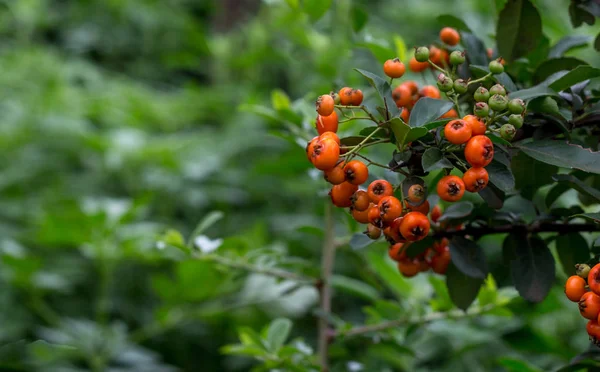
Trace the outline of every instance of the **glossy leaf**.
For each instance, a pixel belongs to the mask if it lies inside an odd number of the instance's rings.
[[[489,181],[491,182],[504,192],[508,193],[514,190],[515,186],[515,179],[513,174],[510,168],[498,161],[494,160],[485,168],[487,170],[489,177]]]
[[[427,149],[423,154],[422,159],[422,166],[424,171],[427,172],[438,169],[445,168],[451,169],[454,167],[450,161],[444,157],[442,151],[435,147]]]
[[[600,191],[587,185],[582,181],[572,175],[564,174],[559,174],[552,176],[553,180],[560,183],[565,183],[571,188],[596,200],[596,202],[600,202]]]
[[[504,73],[492,75],[492,79],[498,83],[504,86],[508,93],[513,92],[518,90],[516,86],[510,77],[507,73],[503,72]],[[472,71],[477,73],[477,77],[481,77],[489,73],[489,67],[485,66],[477,65],[470,65],[469,67]]]
[[[459,236],[455,236],[450,241],[451,260],[461,272],[471,277],[484,279],[488,273],[488,266],[485,256],[481,247],[471,240]]]
[[[487,65],[488,62],[487,51],[483,42],[472,33],[463,31],[461,34],[461,42],[465,47],[466,52],[466,56],[468,60],[471,64],[478,65]]]
[[[568,143],[564,141],[560,141],[544,139],[516,145],[515,146],[531,157],[539,161],[561,167],[573,169],[578,169],[592,173],[600,174],[600,152],[593,152],[580,146]]]
[[[600,69],[587,65],[583,65],[577,67],[555,81],[550,84],[549,87],[557,92],[565,90],[576,84],[589,79],[600,77]]]
[[[453,103],[449,101],[425,97],[418,100],[411,112],[409,120],[409,127],[422,127],[431,122],[437,119],[447,112],[453,107]]]
[[[357,32],[361,31],[368,22],[368,12],[362,7],[354,3],[351,9],[351,16],[353,31]]]
[[[369,82],[372,87],[376,89],[381,99],[387,107],[388,111],[390,112],[392,117],[397,117],[400,113],[398,108],[392,98],[391,92],[391,88],[388,82],[379,76],[367,71],[359,69],[354,69],[366,78]]]
[[[548,55],[548,58],[557,58],[562,56],[569,51],[576,48],[583,47],[587,46],[590,42],[592,38],[586,35],[570,35],[564,37],[555,44],[551,49]]]
[[[339,275],[332,275],[330,281],[332,286],[336,289],[361,298],[368,301],[375,301],[381,297],[378,290],[361,280],[359,280],[345,276]]]
[[[575,275],[575,264],[579,263],[586,262],[590,259],[590,253],[587,241],[578,233],[570,233],[566,234],[559,234],[556,239],[556,249],[564,272],[568,275]]]
[[[534,49],[537,45],[542,33],[542,23],[540,15],[534,5],[528,0],[509,0],[502,11],[500,12],[497,24],[496,35],[501,35],[497,39],[499,54],[509,62],[525,55]]]
[[[439,219],[440,222],[448,220],[461,219],[470,215],[473,211],[474,207],[473,203],[466,201],[457,202],[452,204],[445,210],[443,214]]]
[[[284,344],[289,335],[292,327],[292,321],[286,318],[279,318],[272,321],[268,327],[267,336],[267,340],[269,347],[270,351],[275,352],[281,348]]]
[[[543,81],[553,74],[557,72],[565,70],[570,71],[581,65],[587,65],[586,62],[576,58],[570,57],[561,57],[547,60],[538,66],[535,72],[534,76],[534,80],[537,82]]]
[[[481,278],[474,278],[466,275],[462,272],[452,263],[450,263],[446,273],[446,283],[451,300],[457,307],[463,310],[466,310],[476,298],[483,282],[485,280]]]
[[[374,240],[368,237],[366,234],[362,233],[356,233],[352,235],[352,236],[349,244],[352,249],[356,250],[364,248],[374,242]]]

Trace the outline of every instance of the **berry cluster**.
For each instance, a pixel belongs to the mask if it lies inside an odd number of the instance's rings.
[[[570,301],[577,302],[580,313],[584,318],[589,319],[586,328],[591,341],[600,347],[600,264],[596,264],[592,269],[586,264],[576,264],[577,274],[568,278],[565,284],[565,294]]]

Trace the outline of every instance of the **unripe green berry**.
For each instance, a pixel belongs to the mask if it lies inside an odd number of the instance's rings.
[[[429,49],[426,47],[417,47],[415,51],[415,59],[419,62],[427,62],[429,58]]]
[[[487,103],[483,102],[477,102],[475,105],[473,110],[475,115],[480,118],[487,117],[489,113],[489,107]]]
[[[485,87],[481,86],[475,91],[474,96],[474,98],[476,102],[486,102],[489,100],[490,94],[488,90]]]
[[[506,96],[506,92],[505,88],[501,85],[499,84],[495,84],[495,85],[491,87],[489,91],[490,95],[495,95],[497,94],[502,96]]]
[[[494,94],[488,101],[489,106],[493,111],[498,112],[502,111],[506,109],[508,103],[508,99],[504,96],[498,94]]]
[[[522,114],[525,110],[525,105],[524,101],[518,98],[517,99],[513,99],[509,101],[508,106],[509,111],[513,114]]]
[[[512,140],[516,134],[516,130],[514,126],[510,124],[504,124],[500,129],[500,133],[502,138],[508,141]]]
[[[437,81],[437,85],[440,91],[445,92],[447,92],[453,89],[453,83],[452,79],[448,77],[445,74],[441,73],[438,76]]]
[[[587,280],[589,272],[591,269],[589,265],[585,264],[576,264],[575,266],[576,270],[576,274],[581,277]]]
[[[508,123],[512,125],[517,129],[521,128],[524,120],[522,116],[518,114],[513,114],[509,116],[509,118]]]
[[[465,52],[463,51],[453,51],[450,55],[449,60],[451,65],[459,65],[465,62]]]
[[[504,67],[500,61],[502,59],[497,59],[499,60],[494,60],[489,63],[489,69],[492,74],[500,74],[504,72]]]
[[[340,103],[340,97],[338,93],[333,91],[331,93],[330,91],[330,96],[333,98],[334,102],[334,104],[339,105]]]
[[[467,92],[468,90],[468,86],[466,82],[462,79],[458,79],[454,81],[454,83],[453,87],[455,92],[459,94],[463,94]]]

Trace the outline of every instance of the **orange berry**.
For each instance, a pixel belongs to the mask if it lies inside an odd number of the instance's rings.
[[[437,99],[439,99],[441,96],[440,92],[438,88],[431,85],[427,85],[422,87],[420,93],[421,96],[426,97]]]
[[[384,222],[391,222],[395,219],[401,216],[402,212],[402,204],[398,199],[393,196],[385,196],[379,201],[378,205],[380,212],[381,217]]]
[[[484,122],[480,120],[477,116],[473,115],[467,115],[462,119],[470,125],[472,132],[473,136],[486,134],[485,133],[487,128]]]
[[[412,95],[413,95],[409,87],[404,85],[400,85],[394,89],[392,93],[392,97],[398,107],[404,107],[410,104],[412,100]]]
[[[409,187],[407,194],[406,199],[412,203],[420,203],[425,197],[426,196],[425,189],[422,185],[418,184],[414,184]]]
[[[598,316],[600,313],[600,296],[599,296],[593,292],[587,292],[582,295],[580,300],[578,301],[578,305],[580,313],[583,317],[588,319],[597,320]]]
[[[374,240],[378,239],[381,235],[381,229],[371,224],[369,224],[365,233],[368,237]]]
[[[401,274],[405,277],[413,277],[419,273],[419,266],[417,262],[413,259],[411,259],[407,257],[398,262],[398,268]]]
[[[579,302],[581,298],[586,292],[585,288],[586,284],[585,280],[579,276],[575,275],[568,278],[565,284],[565,294],[569,300],[575,302]]]
[[[597,294],[600,294],[600,264],[597,264],[589,271],[587,280],[588,284],[589,287],[591,291]]]
[[[371,203],[370,199],[367,192],[363,190],[357,190],[351,198],[352,203],[352,207],[354,210],[361,211],[366,211],[369,207]]]
[[[442,53],[441,55],[441,50],[435,46],[433,46],[433,45],[429,47],[429,59],[435,64],[441,66],[441,59]]]
[[[452,46],[454,46],[458,44],[460,40],[460,36],[458,32],[454,29],[449,27],[444,27],[440,32],[440,40],[446,44]]]
[[[324,179],[328,182],[334,185],[338,185],[344,182],[345,180],[345,174],[343,170],[343,161],[340,161],[335,167],[329,170],[324,171]]]
[[[343,87],[345,88],[340,89],[339,94],[340,100],[340,104],[343,105],[351,105],[352,103],[352,88],[348,87]]]
[[[334,141],[339,145],[341,144],[340,140],[336,133],[329,131],[322,133],[319,137],[320,140],[322,141],[326,139],[330,139]]]
[[[336,111],[334,111],[328,116],[324,116],[318,115],[316,121],[316,127],[317,131],[320,135],[326,132],[331,132],[336,133],[338,129],[338,124],[339,120]]]
[[[465,185],[465,189],[470,192],[478,192],[484,189],[487,185],[489,181],[489,176],[487,170],[484,168],[476,168],[474,167],[469,169],[464,173],[462,178]]]
[[[406,203],[407,207],[412,211],[415,211],[420,212],[426,215],[427,213],[428,215],[430,208],[430,204],[427,200],[421,204],[417,206],[414,206],[409,203]]]
[[[368,169],[366,165],[362,162],[358,160],[353,160],[349,162],[344,166],[344,172],[346,176],[346,181],[355,185],[359,185],[365,182],[368,178]]]
[[[597,346],[600,340],[600,324],[598,324],[598,321],[594,319],[595,320],[589,320],[587,324],[586,325],[586,330],[589,336],[591,341]]]
[[[441,216],[443,214],[439,205],[436,205],[431,212],[431,219],[433,222],[437,222]]]
[[[408,80],[410,81],[406,81],[400,84],[401,86],[405,86],[409,88],[411,92],[412,95],[416,95],[418,92],[418,86],[416,82],[412,80]]]
[[[410,122],[409,121],[410,116],[410,112],[407,108],[403,108],[400,116],[402,120],[406,123]]]
[[[467,124],[464,120],[456,119],[458,120],[453,120],[447,123],[444,129],[444,134],[446,138],[450,143],[459,145],[465,143],[470,139],[472,135],[472,131],[471,126]]]
[[[308,142],[306,147],[305,149],[307,158],[312,164],[312,154],[314,150],[314,148],[319,139],[319,137],[315,137]]]
[[[402,222],[403,217],[398,217],[391,222],[384,230],[384,234],[389,242],[393,244],[401,242],[405,242],[405,239],[401,235],[399,230]]]
[[[359,89],[352,89],[351,92],[351,104],[355,106],[360,106],[363,100],[363,92]]]
[[[457,110],[451,109],[441,116],[440,119],[451,118],[459,117],[456,111]]]
[[[334,111],[334,106],[335,104],[332,96],[327,94],[320,96],[315,103],[316,109],[320,116],[327,116],[331,115]]]
[[[478,135],[472,137],[468,142],[465,148],[464,155],[465,153],[465,158],[470,165],[474,167],[484,167],[488,165],[492,161],[494,154],[494,149],[493,144],[487,136],[483,135]]]
[[[445,201],[454,202],[460,200],[464,194],[465,190],[465,186],[463,180],[457,176],[449,175],[450,176],[445,176],[438,182],[437,187],[437,192],[440,198]]]
[[[371,207],[369,207],[368,212],[368,220],[370,224],[372,224],[377,227],[382,228],[384,224],[381,215],[378,205],[374,205]]]
[[[446,246],[441,249],[441,252],[437,254],[432,257],[430,265],[433,271],[439,274],[445,274],[451,259],[449,248],[450,247]]]
[[[368,215],[369,209],[369,208],[363,211],[359,211],[355,209],[352,208],[351,211],[352,216],[356,221],[360,223],[365,224],[369,223]]]
[[[397,58],[393,58],[395,59],[389,59],[384,63],[383,68],[384,72],[388,77],[393,78],[399,78],[403,76],[405,72],[406,69],[404,64]]]
[[[334,140],[330,139],[326,139],[324,140],[318,140],[314,145],[310,154],[311,161],[317,169],[326,171],[334,168],[338,161],[339,157],[339,146]]]
[[[409,64],[409,69],[414,72],[421,72],[429,68],[429,66],[428,62],[418,62],[415,58],[414,56],[410,59]]]
[[[392,245],[391,245],[388,250],[388,254],[391,259],[398,262],[406,257],[404,246],[404,243],[397,243]]]
[[[352,206],[351,196],[358,190],[358,186],[345,182],[338,185],[334,185],[330,191],[329,195],[330,195],[332,202],[335,206],[343,208]]]
[[[401,224],[400,229],[401,235],[408,241],[416,241],[421,240],[427,236],[429,232],[430,226],[429,220],[423,213],[417,212],[408,212],[404,217]]]
[[[388,181],[384,180],[376,180],[371,183],[368,187],[367,191],[370,198],[373,203],[378,203],[383,197],[388,196],[392,196],[394,192],[393,187]]]

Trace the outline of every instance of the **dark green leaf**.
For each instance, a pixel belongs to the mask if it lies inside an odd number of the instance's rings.
[[[503,191],[502,191],[492,183],[490,182],[487,187],[480,191],[478,193],[483,200],[487,203],[489,207],[494,209],[498,209],[502,208],[505,195]]]
[[[447,118],[445,119],[437,120],[429,123],[423,126],[428,130],[431,130],[443,126],[453,119],[451,118]]]
[[[380,298],[379,291],[363,281],[340,275],[332,275],[331,280],[331,284],[335,289],[346,292],[350,294],[355,296],[360,297],[368,301],[375,301]]]
[[[592,173],[600,174],[600,153],[589,150],[577,145],[569,144],[564,141],[558,141],[547,139],[516,145],[516,147],[520,149],[529,156],[539,161],[561,167],[573,169],[578,169]]]
[[[600,51],[600,32],[596,37],[594,43],[594,49],[598,51]]]
[[[576,58],[570,57],[561,57],[547,60],[538,66],[536,70],[534,75],[534,79],[536,82],[540,82],[546,79],[555,73],[561,71],[565,70],[569,71],[581,65],[587,65],[586,62]]]
[[[512,358],[505,358],[499,358],[499,363],[509,372],[542,372],[542,370],[530,364],[526,361]]]
[[[284,344],[289,335],[292,327],[292,321],[286,318],[279,318],[272,321],[268,327],[267,336],[267,340],[269,347],[269,351],[275,352],[281,348]]]
[[[366,24],[368,20],[368,14],[366,10],[360,6],[356,4],[354,4],[351,9],[351,16],[353,31],[358,32],[362,30]]]
[[[564,193],[570,189],[569,185],[566,183],[560,183],[551,188],[550,190],[547,194],[545,200],[546,207],[550,208],[555,201]]]
[[[352,235],[352,236],[349,244],[351,248],[356,250],[361,249],[369,245],[374,242],[374,240],[368,237],[366,234],[362,233],[356,233]]]
[[[444,157],[442,151],[435,147],[427,149],[423,154],[422,159],[422,166],[424,171],[427,172],[438,169],[445,168],[451,169],[454,167],[450,161]]]
[[[590,253],[587,241],[578,233],[570,233],[566,234],[559,234],[556,239],[556,247],[558,255],[564,271],[568,275],[575,275],[575,264],[587,262],[590,258]]]
[[[449,101],[430,98],[429,97],[425,97],[418,100],[410,114],[409,125],[411,127],[422,127],[431,122],[437,119],[447,112],[453,107],[453,103]]]
[[[473,34],[468,32],[463,31],[461,34],[461,42],[465,47],[466,52],[466,56],[470,64],[481,65],[487,65],[488,63],[487,51],[482,41]]]
[[[521,297],[532,302],[541,302],[547,295],[550,290],[555,279],[555,264],[553,256],[543,240],[535,236],[531,236],[526,239],[510,233],[506,238],[504,242],[514,254],[510,262],[511,273],[514,284]]]
[[[427,128],[423,127],[418,127],[416,128],[411,128],[405,140],[405,143],[409,143],[418,139],[419,139],[427,134],[428,132]]]
[[[509,0],[506,4],[504,8],[500,13],[496,31],[499,54],[508,61],[511,62],[520,57],[524,56],[536,47],[542,34],[542,23],[541,18],[537,10],[529,0]]]
[[[552,89],[542,83],[531,88],[517,91],[508,94],[509,99],[519,98],[525,101],[538,97],[545,96],[557,96],[557,93]]]
[[[439,219],[440,222],[448,220],[461,219],[470,215],[474,208],[473,202],[465,201],[453,203],[445,210],[443,214]]]
[[[348,136],[350,137],[345,137],[340,139],[340,141],[341,145],[348,146],[355,146],[362,142],[366,137],[367,136]],[[375,135],[374,137],[369,138],[366,143],[368,143],[376,141]]]
[[[368,127],[364,128],[359,132],[359,136],[363,136],[365,137],[369,135],[375,131],[379,129],[379,127],[377,126],[371,126],[373,127]],[[372,136],[372,138],[383,138],[384,135],[382,131],[379,132]]]
[[[515,187],[515,179],[510,168],[498,161],[494,160],[485,168],[488,172],[489,176],[489,181],[506,193],[513,191]]]
[[[492,133],[489,133],[485,135],[487,135],[493,143],[502,145],[507,146],[511,146],[511,143],[496,135]]]
[[[565,90],[578,83],[586,80],[600,76],[600,69],[587,65],[583,65],[577,67],[555,81],[550,84],[549,87],[550,88],[557,92]]]
[[[587,35],[570,35],[564,37],[555,44],[551,49],[549,53],[548,58],[556,58],[562,56],[569,51],[576,48],[587,46],[591,40],[591,37]]]
[[[461,19],[451,15],[445,14],[437,17],[437,22],[440,27],[451,27],[457,30],[461,31],[472,32],[465,22]]]
[[[482,249],[474,242],[461,236],[455,236],[450,241],[451,260],[461,272],[471,277],[485,279],[488,273],[488,267],[486,259]]]
[[[466,310],[476,298],[484,279],[469,277],[463,273],[451,262],[448,267],[446,274],[446,283],[450,297],[455,305],[462,310]]]
[[[372,42],[368,42],[364,41],[356,44],[356,46],[368,49],[372,53],[379,63],[383,64],[387,60],[395,57],[395,54],[392,48],[388,45],[383,45],[379,43]]]
[[[420,254],[424,252],[427,248],[431,247],[434,243],[434,241],[432,237],[428,236],[427,237],[419,241],[413,243],[409,245],[406,249],[406,255],[409,257],[415,257]]]
[[[600,191],[589,186],[577,178],[572,175],[564,174],[557,174],[552,177],[555,181],[560,183],[565,182],[567,185],[581,193],[586,195],[594,199],[598,202],[600,202]]]
[[[370,85],[376,89],[380,97],[384,103],[387,107],[389,112],[391,113],[391,117],[396,117],[400,115],[399,109],[392,98],[391,92],[391,88],[388,82],[379,76],[367,71],[359,69],[354,69],[362,75],[369,81]]]
[[[600,213],[586,213],[582,214],[578,214],[571,217],[575,218],[573,217],[579,217],[584,218],[597,223],[600,223]]]
[[[576,1],[571,1],[569,8],[569,13],[573,26],[577,28],[578,27],[585,23],[589,25],[593,25],[595,21],[594,15],[592,14],[582,7],[579,6]]]
[[[399,148],[403,148],[404,144],[407,142],[406,139],[411,129],[410,127],[399,118],[393,118],[389,124],[392,131],[396,140],[396,143]]]
[[[310,17],[313,22],[319,20],[327,11],[331,7],[332,0],[303,0],[304,10]]]
[[[541,162],[529,156],[525,152],[520,152],[512,158],[511,169],[515,179],[515,188],[521,191],[522,195],[526,198],[531,199],[536,191],[542,186],[552,182],[551,176],[557,172],[558,167]]]

